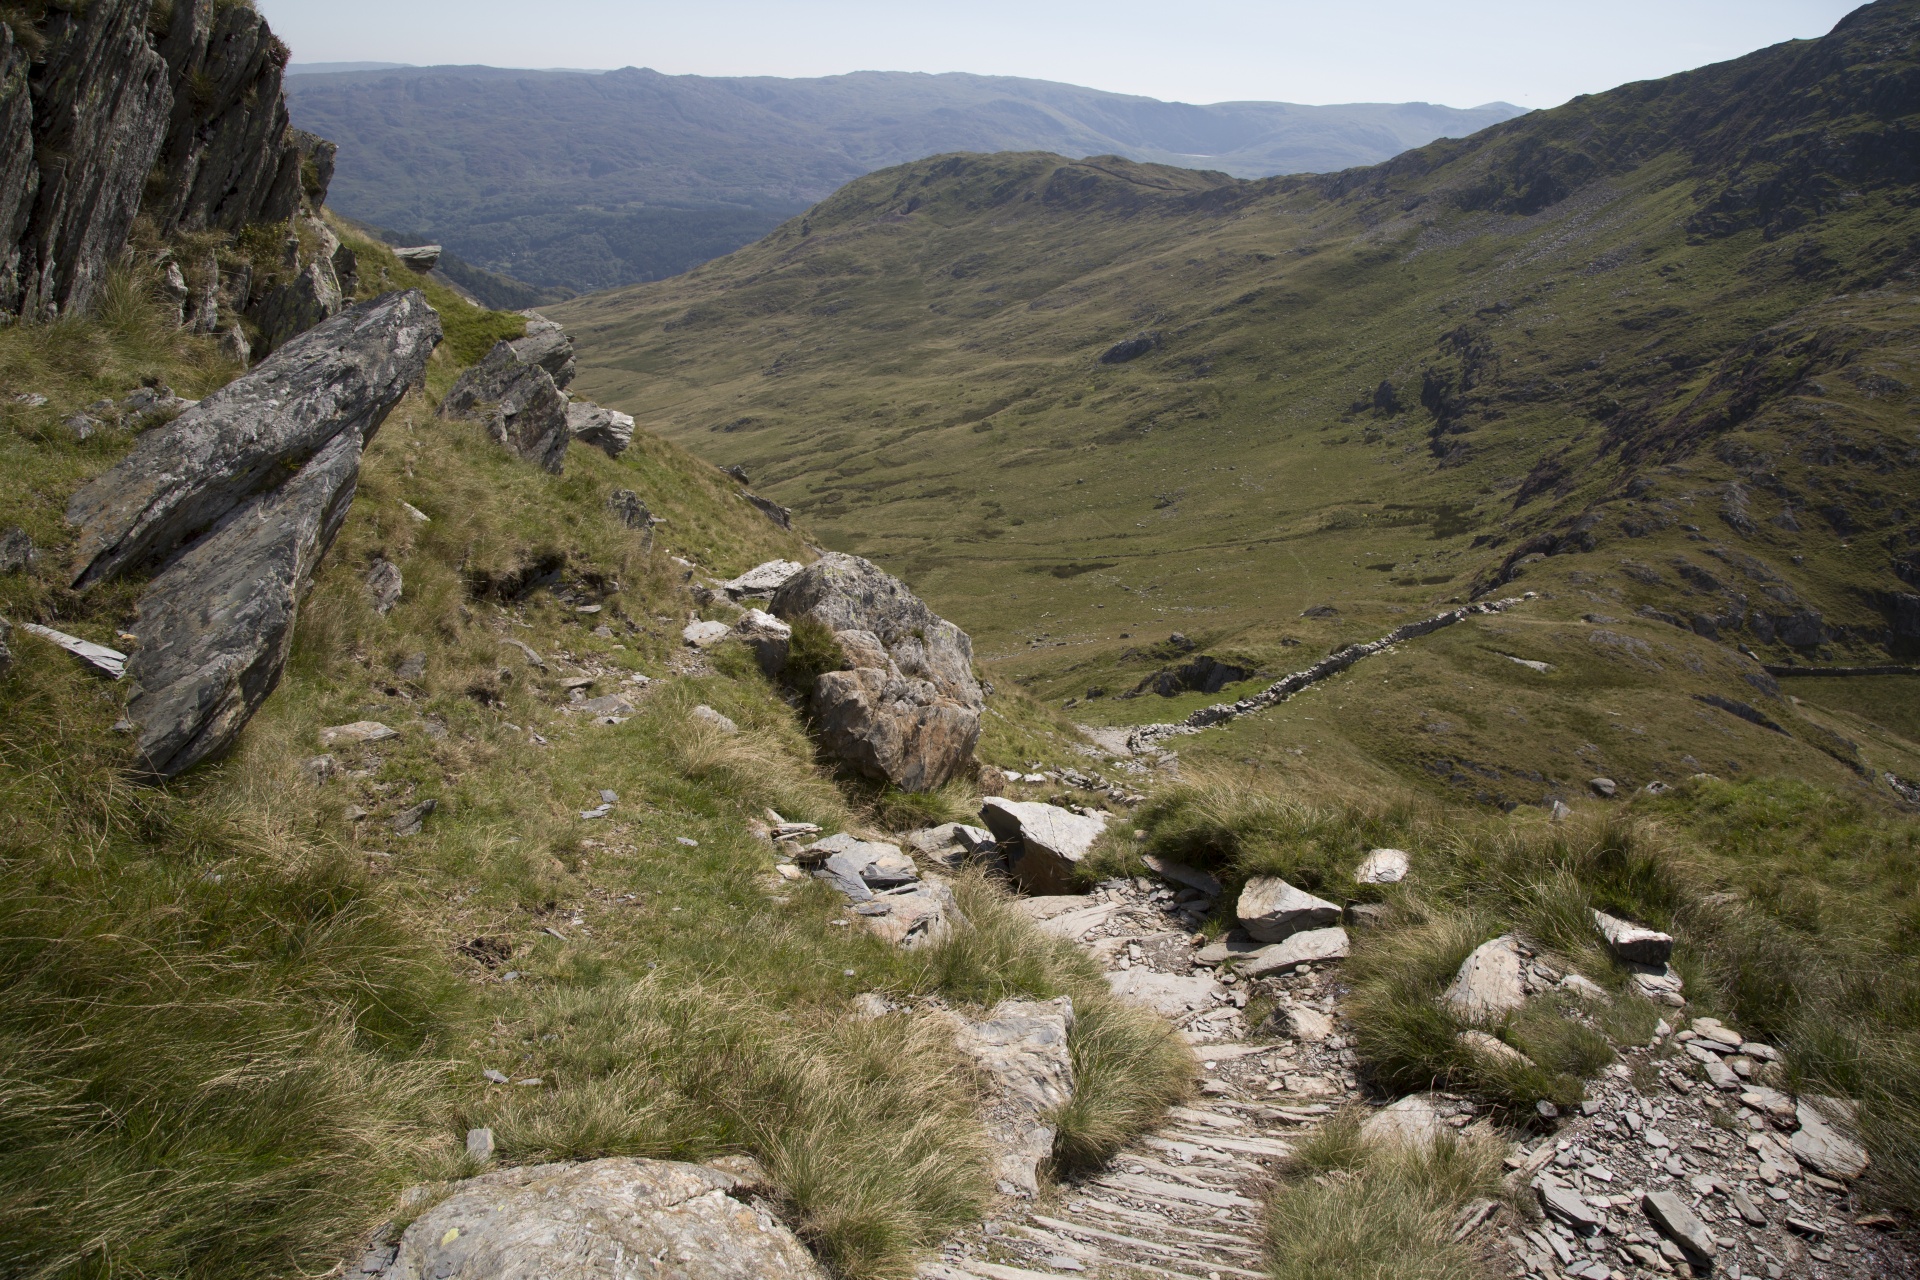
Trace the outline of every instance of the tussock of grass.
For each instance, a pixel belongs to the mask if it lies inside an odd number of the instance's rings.
[[[1472,1246],[1451,1242],[1453,1222],[1461,1207],[1476,1197],[1498,1197],[1505,1143],[1489,1131],[1443,1136],[1429,1148],[1384,1147],[1359,1141],[1362,1113],[1348,1111],[1302,1139],[1270,1201],[1266,1221],[1266,1261],[1274,1280],[1480,1280],[1481,1271]]]

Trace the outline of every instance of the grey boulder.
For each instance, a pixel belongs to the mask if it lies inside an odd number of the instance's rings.
[[[1357,884],[1389,884],[1401,882],[1410,872],[1410,855],[1404,851],[1392,848],[1376,848],[1369,852],[1356,869],[1353,876]]]
[[[1415,1094],[1402,1099],[1370,1115],[1361,1126],[1360,1135],[1363,1141],[1380,1146],[1419,1149],[1430,1147],[1449,1130],[1430,1097]]]
[[[544,1280],[561,1275],[578,1280],[628,1280],[640,1274],[692,1280],[825,1280],[825,1273],[798,1240],[758,1199],[740,1200],[750,1188],[734,1175],[709,1166],[631,1158],[609,1158],[580,1163],[548,1164],[499,1170],[456,1184],[450,1196],[420,1216],[403,1234],[390,1280]]]
[[[521,360],[512,342],[500,341],[480,361],[460,376],[439,408],[440,417],[484,422],[491,439],[517,456],[557,475],[562,471],[567,448],[572,439],[567,401],[544,366]]]
[[[816,679],[810,710],[826,750],[866,775],[914,792],[932,790],[958,775],[970,760],[979,735],[984,698],[972,671],[972,642],[959,628],[936,615],[902,583],[862,558],[831,553],[790,578],[773,594],[771,613],[790,624],[807,617],[834,632],[852,669],[822,673]]]
[[[368,442],[403,394],[417,383],[441,334],[440,320],[418,290],[388,295],[343,313],[295,339],[247,375],[206,397],[167,425],[145,433],[123,461],[80,489],[69,502],[66,518],[80,530],[73,584],[82,587],[165,558],[196,533],[219,526],[251,501],[282,484],[288,473],[308,464],[339,438]]]
[[[1325,928],[1339,924],[1342,913],[1338,905],[1305,892],[1277,877],[1256,877],[1245,884],[1236,905],[1236,914],[1242,928],[1256,940],[1269,943],[1281,942],[1300,931]]]
[[[1069,894],[1078,865],[1106,829],[1105,815],[1085,816],[1048,804],[990,797],[983,801],[982,820],[1000,842],[1010,847],[1009,870],[1021,887],[1033,894]]]
[[[567,405],[567,421],[574,440],[600,448],[610,457],[617,457],[631,445],[635,423],[630,415],[583,401],[574,401]]]
[[[730,597],[736,600],[752,597],[770,598],[774,592],[806,568],[804,564],[777,558],[759,565],[736,578],[719,584],[720,588]]]
[[[255,370],[164,427],[147,433],[126,460],[76,494],[68,513],[82,526],[80,582],[94,581],[172,553],[137,602],[139,643],[126,668],[133,687],[127,706],[142,770],[155,777],[171,777],[227,749],[282,675],[300,602],[352,503],[363,447],[397,401],[415,382],[440,334],[439,319],[418,293],[389,295],[304,334]],[[179,550],[187,535],[210,524],[210,530]]]

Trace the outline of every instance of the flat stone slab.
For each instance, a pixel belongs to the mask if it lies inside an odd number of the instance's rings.
[[[825,1273],[791,1231],[765,1209],[728,1195],[743,1183],[735,1176],[709,1166],[615,1157],[579,1163],[555,1163],[500,1170],[456,1184],[450,1196],[420,1216],[403,1234],[389,1280],[531,1280],[535,1277],[566,1276],[573,1280],[631,1280],[641,1259],[671,1258],[670,1274],[689,1280],[825,1280]]]
[[[1345,929],[1337,926],[1313,929],[1294,934],[1282,942],[1264,947],[1239,963],[1236,968],[1244,975],[1254,977],[1291,968],[1297,965],[1346,958],[1350,953],[1350,941]]]
[[[1189,1012],[1211,1006],[1217,993],[1224,989],[1209,976],[1166,974],[1140,967],[1127,970],[1109,972],[1106,976],[1115,995],[1145,1005],[1170,1018],[1177,1018]]]
[[[1680,1195],[1671,1191],[1662,1190],[1645,1193],[1641,1202],[1642,1211],[1653,1225],[1684,1252],[1692,1264],[1699,1268],[1710,1269],[1718,1249],[1714,1238]]]
[[[1822,1114],[1804,1099],[1797,1106],[1796,1113],[1800,1127],[1791,1137],[1790,1143],[1794,1156],[1826,1177],[1848,1182],[1861,1176],[1869,1165],[1869,1156],[1861,1145],[1838,1132]]]

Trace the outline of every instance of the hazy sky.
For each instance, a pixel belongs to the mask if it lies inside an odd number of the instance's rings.
[[[669,74],[815,76],[859,70],[961,71],[1034,77],[1187,102],[1263,99],[1312,103],[1422,100],[1460,107],[1503,99],[1529,108],[1718,61],[1779,41],[1821,35],[1856,4],[1841,0],[1261,0],[672,0],[256,0],[299,61],[376,61],[591,68],[646,66]]]

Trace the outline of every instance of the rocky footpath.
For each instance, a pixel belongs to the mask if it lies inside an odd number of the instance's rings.
[[[294,340],[259,367],[143,436],[127,458],[80,489],[69,503],[67,518],[80,529],[72,582],[81,588],[158,566],[139,599],[127,716],[145,772],[170,777],[225,750],[276,685],[286,657],[300,600],[352,502],[362,451],[401,396],[418,383],[441,334],[439,318],[416,291],[389,295],[341,314]]]

